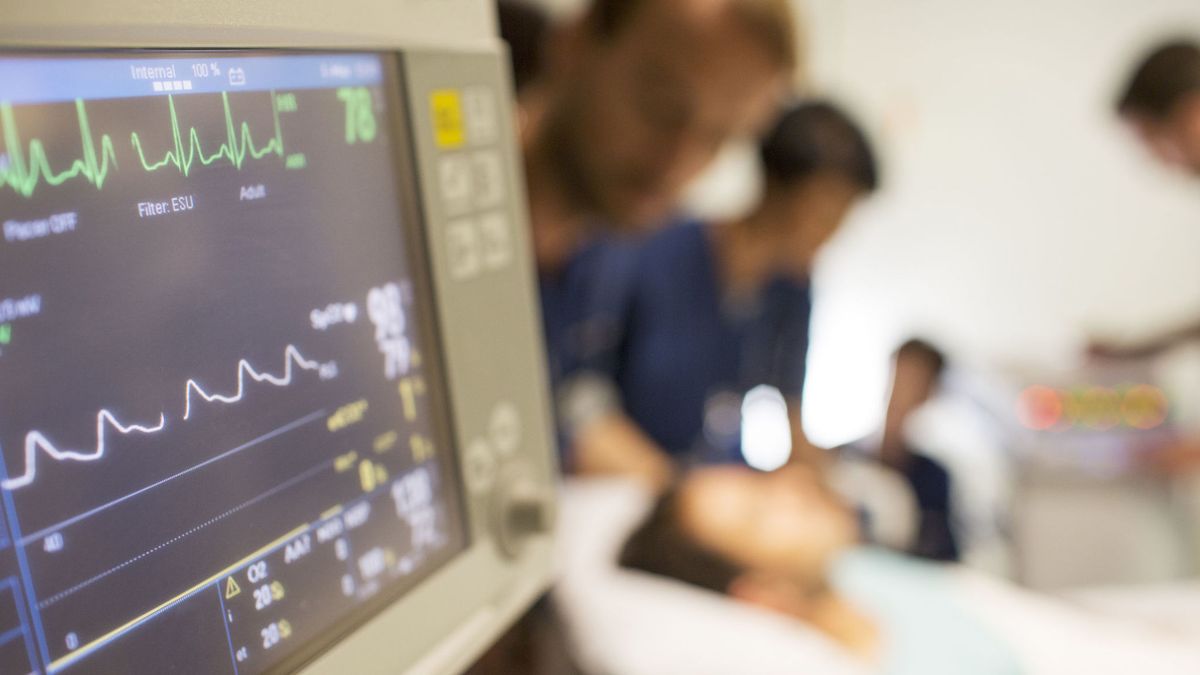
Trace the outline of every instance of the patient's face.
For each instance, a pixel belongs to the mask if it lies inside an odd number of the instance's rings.
[[[821,485],[817,476],[809,468],[789,467],[770,473],[761,473],[742,467],[702,468],[690,474],[682,486],[679,494],[683,524],[700,543],[753,571],[810,579],[820,578],[830,559],[855,541],[855,527],[851,514]]]

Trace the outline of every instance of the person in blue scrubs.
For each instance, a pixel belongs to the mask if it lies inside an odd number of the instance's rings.
[[[568,465],[579,473],[617,473],[639,477],[655,487],[664,487],[679,466],[741,460],[741,414],[747,392],[768,386],[782,410],[785,442],[790,441],[795,455],[819,461],[820,452],[809,444],[800,425],[800,403],[804,382],[812,296],[808,278],[816,254],[844,220],[853,205],[877,187],[878,175],[874,155],[862,132],[846,114],[828,102],[804,102],[788,109],[759,145],[765,179],[763,198],[749,214],[731,222],[682,222],[652,236],[642,245],[598,253],[609,258],[595,270],[605,290],[580,332],[608,348],[585,350],[584,363],[563,390],[559,400],[571,445]]]
[[[555,384],[574,367],[573,326],[584,319],[591,263],[585,250],[592,241],[609,233],[637,234],[662,226],[677,206],[684,188],[706,167],[726,141],[756,137],[771,124],[798,62],[793,18],[788,0],[593,0],[580,16],[552,29],[541,41],[542,54],[518,95],[532,251],[537,266],[551,379]],[[523,49],[514,56],[538,51]]]

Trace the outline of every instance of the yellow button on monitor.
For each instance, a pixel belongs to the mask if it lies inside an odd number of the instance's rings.
[[[466,142],[466,137],[460,95],[457,90],[446,89],[432,92],[430,100],[435,137],[436,142],[439,147],[448,149],[462,146]]]

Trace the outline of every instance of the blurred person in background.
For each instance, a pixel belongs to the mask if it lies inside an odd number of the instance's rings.
[[[546,273],[561,269],[591,231],[601,227],[624,229],[655,226],[676,207],[682,189],[708,165],[720,148],[730,139],[757,133],[768,124],[796,64],[796,42],[789,4],[784,0],[595,0],[579,19],[557,29],[549,45],[544,74],[545,116],[524,150],[538,268]]]
[[[1158,160],[1171,167],[1181,169],[1200,178],[1200,43],[1193,40],[1175,40],[1158,45],[1138,63],[1117,101],[1117,112]],[[1096,341],[1089,349],[1094,357],[1118,359],[1142,359],[1154,357],[1184,343],[1200,341],[1200,317],[1194,322],[1135,344],[1110,344]],[[1151,466],[1170,473],[1200,471],[1200,438],[1191,438],[1168,446],[1150,455]]]
[[[684,185],[704,169],[720,147],[735,137],[756,134],[769,124],[796,65],[796,40],[788,0],[596,0],[578,21],[556,27],[538,6],[505,0],[497,4],[500,31],[510,51],[521,143],[524,152],[531,227],[540,285],[551,378],[557,380],[574,362],[572,338],[592,289],[584,272],[593,264],[585,249],[589,239],[606,230],[627,231],[650,227],[673,211]],[[542,599],[467,672],[477,675],[513,673],[577,673],[557,617]]]
[[[1159,45],[1140,61],[1128,81],[1116,104],[1118,113],[1156,158],[1168,166],[1181,169],[1200,177],[1200,44],[1194,41],[1178,40]]]
[[[544,110],[546,93],[545,74],[545,60],[552,34],[551,20],[543,9],[523,0],[498,0],[497,5],[497,17],[501,36],[508,47],[511,64],[512,83],[516,97],[519,138],[523,146],[531,138]]]
[[[878,435],[848,445],[841,449],[843,456],[862,458],[879,463],[904,477],[915,501],[917,520],[913,541],[903,551],[919,557],[941,561],[958,561],[959,552],[952,509],[952,484],[950,475],[942,464],[913,448],[906,433],[913,415],[936,394],[946,366],[945,356],[929,342],[911,338],[898,348],[893,359],[892,383],[883,430]],[[869,533],[871,529],[869,521],[864,527]]]
[[[538,116],[526,135],[524,150],[530,221],[539,280],[551,380],[556,384],[578,364],[580,326],[587,324],[591,295],[603,291],[604,279],[593,271],[603,261],[587,244],[602,232],[638,232],[662,224],[677,207],[684,187],[709,165],[719,149],[734,138],[755,136],[769,125],[796,67],[796,35],[788,0],[595,0],[580,18],[555,29],[548,45],[537,96]]]
[[[688,221],[669,227],[629,251],[618,274],[610,272],[606,286],[624,291],[608,309],[613,316],[608,345],[564,386],[560,404],[571,446],[567,465],[582,474],[630,474],[657,488],[666,485],[679,465],[742,461],[740,412],[747,393],[762,385],[774,388],[780,400],[783,442],[791,441],[793,456],[820,467],[826,452],[810,445],[800,424],[800,404],[805,378],[811,304],[810,269],[819,250],[841,225],[853,205],[878,186],[877,166],[869,143],[854,122],[833,104],[818,101],[802,103],[787,110],[759,146],[766,181],[762,200],[748,215],[732,222],[715,223]]]

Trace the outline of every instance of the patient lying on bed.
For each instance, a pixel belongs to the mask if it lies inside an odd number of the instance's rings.
[[[763,475],[743,467],[712,467],[687,473],[665,496],[657,499],[634,483],[611,480],[570,480],[564,487],[558,537],[561,578],[554,595],[576,654],[589,672],[640,675],[687,673],[694,675],[817,673],[824,675],[1060,675],[1064,673],[1190,675],[1200,672],[1200,648],[1191,634],[1178,636],[1125,617],[1095,614],[955,564],[936,564],[854,544],[855,532],[847,512],[802,468]]]
[[[830,588],[828,570],[833,559],[856,542],[856,527],[852,515],[822,485],[814,471],[794,466],[770,473],[760,473],[736,466],[722,466],[695,470],[660,498],[653,510],[628,540],[619,559],[623,566],[681,580],[804,621],[856,653],[868,657],[875,651],[877,636],[874,624]]]
[[[881,672],[930,674],[948,672],[1012,674],[1024,672],[1009,648],[959,604],[949,591],[944,567],[877,550],[856,548],[857,530],[853,516],[825,487],[814,472],[797,466],[763,474],[737,465],[694,470],[663,496],[626,543],[619,559],[622,566],[669,577],[721,593],[735,600],[797,619],[819,631]]]

